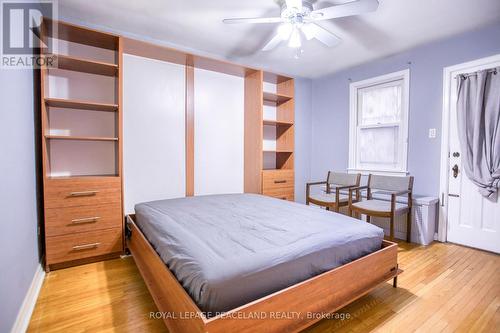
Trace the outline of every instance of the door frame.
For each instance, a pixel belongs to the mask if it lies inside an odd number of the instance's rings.
[[[448,220],[448,192],[449,162],[450,154],[449,147],[450,137],[449,139],[450,112],[451,108],[450,99],[453,77],[458,74],[480,70],[500,61],[500,54],[487,57],[443,68],[443,99],[442,122],[440,177],[439,219],[437,240],[443,242],[447,242]]]

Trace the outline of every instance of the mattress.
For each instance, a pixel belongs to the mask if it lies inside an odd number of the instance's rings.
[[[371,224],[339,214],[300,204],[253,194],[228,194],[181,198],[142,203],[135,206],[136,223],[166,265],[197,304],[209,317],[232,309],[347,263],[381,248],[383,237],[383,230]]]

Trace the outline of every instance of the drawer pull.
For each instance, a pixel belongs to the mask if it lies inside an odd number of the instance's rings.
[[[75,192],[71,192],[70,195],[72,197],[92,196],[96,195],[99,191],[97,191],[93,190],[95,191],[89,191]]]
[[[82,250],[94,248],[97,248],[100,244],[98,241],[97,243],[85,244],[81,245],[73,246],[73,250]]]
[[[71,223],[74,224],[93,223],[96,222],[102,217],[88,217],[90,218],[85,218],[75,219],[71,220]]]
[[[288,181],[284,180],[275,180],[274,183],[276,184],[280,184],[285,183]]]

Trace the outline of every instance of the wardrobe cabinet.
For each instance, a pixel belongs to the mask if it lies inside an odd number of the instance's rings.
[[[133,213],[136,203],[196,195],[232,193],[257,193],[285,200],[294,200],[294,82],[292,78],[239,65],[186,53],[181,51],[70,24],[44,19],[40,31],[41,39],[54,45],[50,53],[42,49],[41,56],[54,58],[54,66],[40,69],[40,107],[41,164],[43,183],[45,269],[49,270],[117,257],[124,252],[124,215]]]

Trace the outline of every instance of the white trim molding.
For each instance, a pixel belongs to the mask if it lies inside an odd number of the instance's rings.
[[[37,269],[34,276],[29,289],[26,295],[20,308],[14,324],[12,328],[11,333],[24,333],[27,329],[41,289],[45,276],[45,272],[42,265],[40,264]]]
[[[373,174],[377,175],[398,176],[406,176],[410,173],[407,171],[397,171],[391,170],[377,169],[373,169],[349,168],[347,169],[348,173],[359,173],[362,175],[366,175]]]
[[[391,73],[356,82],[350,83],[350,100],[349,105],[350,109],[349,128],[349,163],[348,172],[359,172],[363,174],[371,173],[375,174],[404,176],[408,174],[407,168],[408,160],[408,143],[409,119],[410,75],[410,69],[400,71]],[[359,165],[357,161],[358,113],[358,90],[372,86],[379,85],[388,84],[392,82],[403,80],[403,88],[402,92],[403,97],[401,114],[402,118],[400,122],[394,124],[394,126],[399,126],[401,138],[399,142],[400,146],[398,160],[398,167],[393,169],[385,169],[373,167],[365,168]],[[391,124],[384,124],[384,126],[391,126]],[[379,126],[375,124],[373,127]]]
[[[441,153],[440,174],[440,189],[439,222],[438,227],[437,240],[443,242],[447,242],[448,220],[448,190],[449,164],[450,122],[450,117],[451,103],[450,99],[452,91],[452,83],[457,75],[488,68],[495,64],[500,63],[500,54],[475,60],[443,68],[443,98],[442,121]]]

